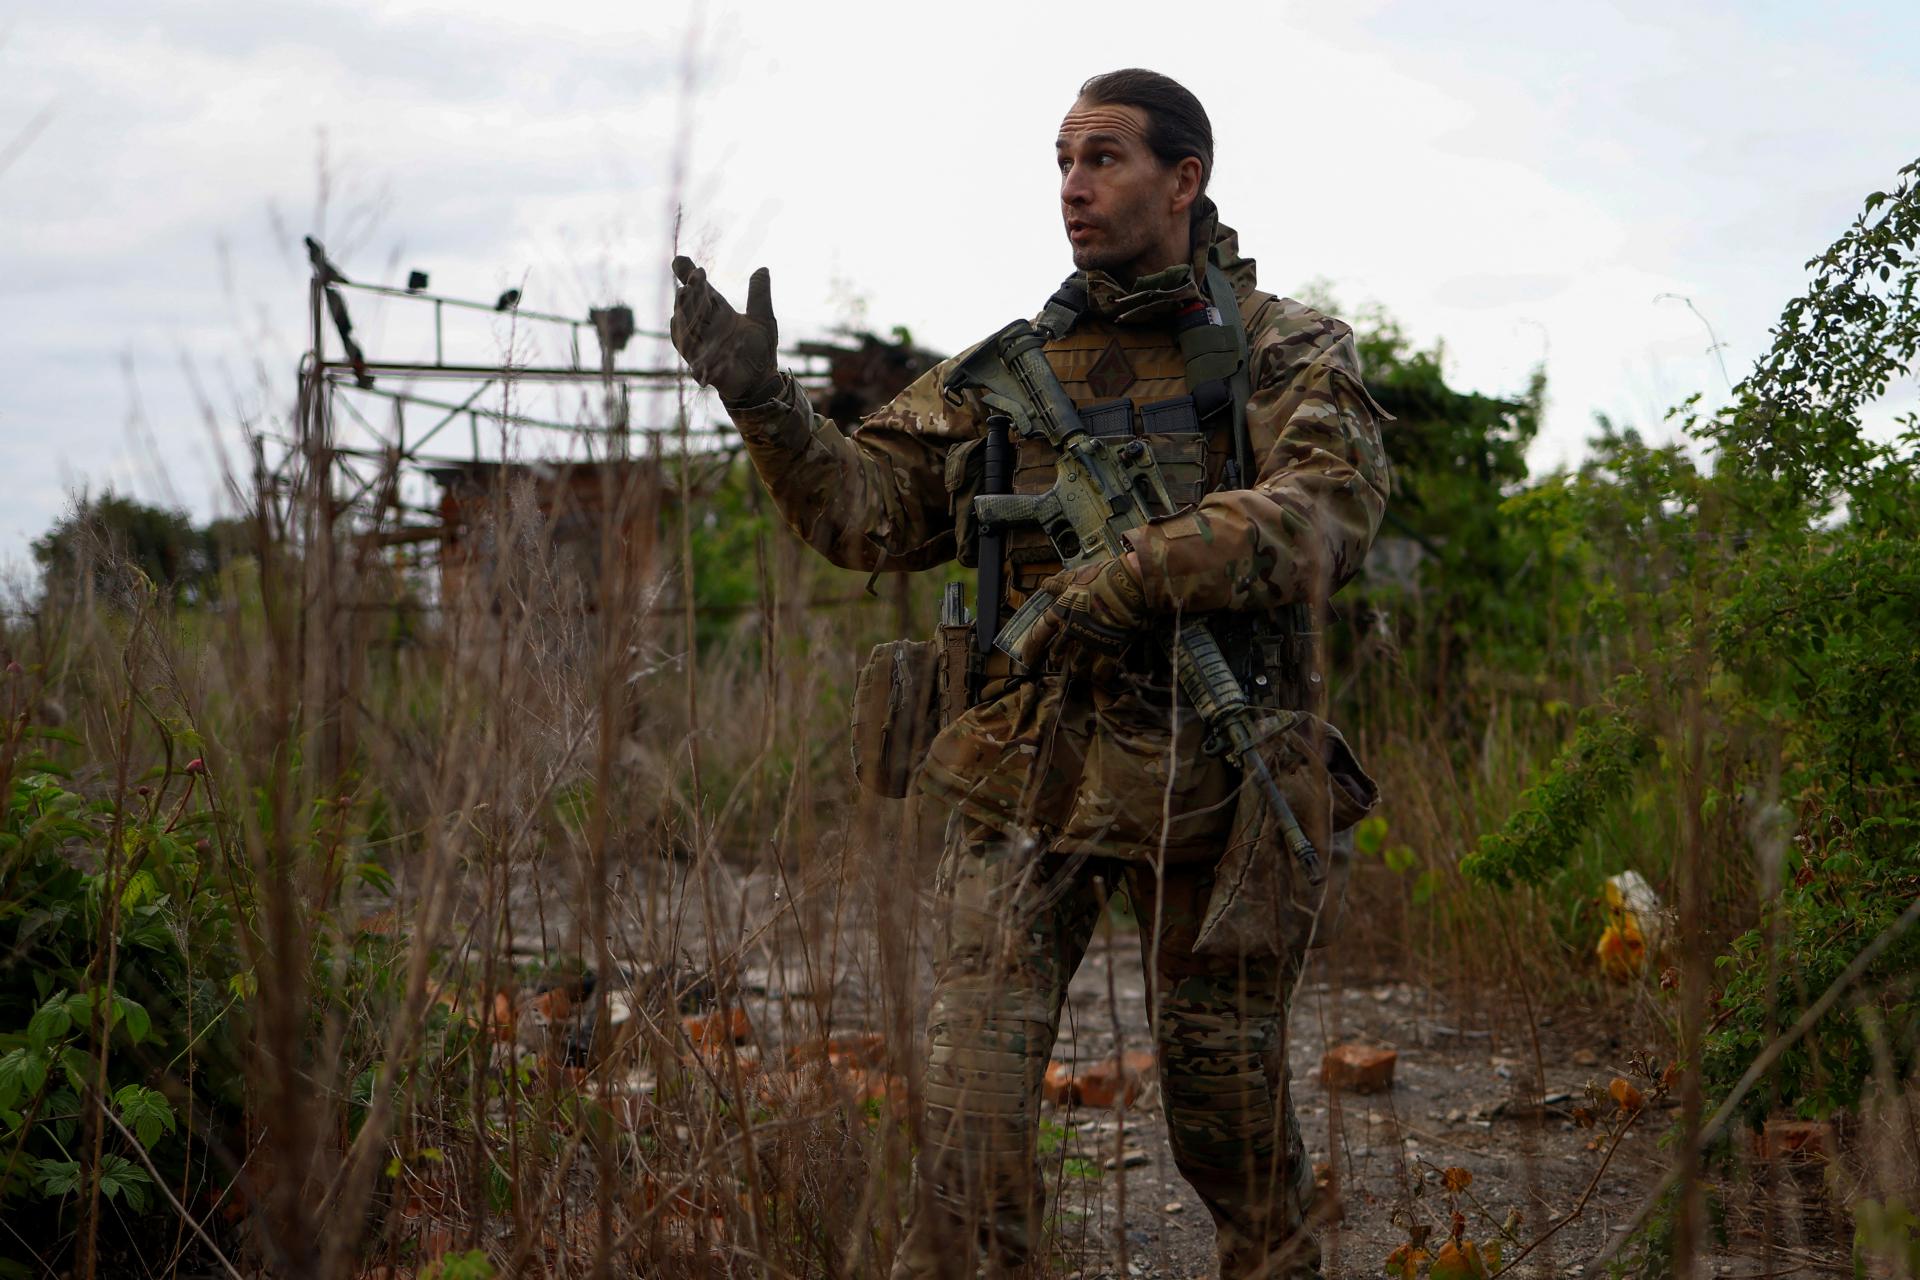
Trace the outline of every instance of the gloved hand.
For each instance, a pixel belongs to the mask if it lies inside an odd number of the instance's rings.
[[[750,278],[745,313],[737,312],[709,282],[705,272],[684,255],[674,259],[671,267],[678,283],[670,325],[671,341],[699,382],[713,388],[728,407],[757,405],[775,397],[780,386],[777,362],[777,322],[770,303],[770,277],[767,268],[757,269]]]
[[[1039,584],[1041,590],[1053,593],[1056,601],[1027,634],[1016,658],[1030,668],[1040,667],[1051,652],[1059,657],[1064,669],[1098,677],[1117,670],[1117,660],[1151,617],[1134,553],[1056,574]]]

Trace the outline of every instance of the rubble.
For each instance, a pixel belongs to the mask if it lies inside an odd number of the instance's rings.
[[[695,1051],[711,1052],[724,1042],[743,1044],[753,1040],[752,1029],[744,1009],[734,1005],[729,1014],[718,1010],[706,1013],[688,1015],[682,1018],[682,1028]]]
[[[1321,1081],[1324,1088],[1363,1094],[1383,1092],[1392,1089],[1397,1053],[1393,1048],[1349,1042],[1334,1047],[1322,1058]]]
[[[1056,1060],[1049,1063],[1042,1084],[1043,1099],[1057,1106],[1081,1106],[1109,1110],[1117,1106],[1131,1107],[1139,1098],[1143,1090],[1155,1077],[1155,1056],[1150,1050],[1129,1051],[1121,1059],[1107,1058],[1076,1074],[1071,1065]]]
[[[1769,1118],[1755,1140],[1755,1155],[1762,1160],[1796,1159],[1830,1161],[1836,1153],[1835,1131],[1832,1123],[1811,1121],[1788,1117]]]

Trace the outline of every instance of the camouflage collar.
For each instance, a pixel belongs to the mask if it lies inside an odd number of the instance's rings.
[[[1183,264],[1139,278],[1130,289],[1103,271],[1088,271],[1084,278],[1089,298],[1088,312],[1105,321],[1129,324],[1149,323],[1167,320],[1178,307],[1200,296],[1191,266]]]
[[[1129,288],[1104,271],[1091,271],[1081,274],[1089,296],[1088,312],[1105,321],[1128,324],[1151,323],[1165,321],[1182,305],[1204,294],[1195,281],[1204,278],[1209,258],[1220,267],[1242,297],[1255,287],[1254,261],[1239,256],[1236,232],[1219,221],[1218,212],[1211,200],[1205,199],[1194,229],[1195,252],[1192,261],[1141,277]]]

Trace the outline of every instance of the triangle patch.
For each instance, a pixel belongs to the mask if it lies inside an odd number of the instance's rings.
[[[1087,384],[1093,396],[1102,400],[1118,397],[1136,378],[1116,338],[1112,340],[1087,373]]]

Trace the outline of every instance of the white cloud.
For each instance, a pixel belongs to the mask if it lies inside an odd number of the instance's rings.
[[[1734,374],[1765,347],[1767,328],[1814,255],[1911,151],[1920,81],[1907,61],[1920,21],[1896,3],[1803,16],[1729,4],[1580,6],[1557,11],[1516,3],[1214,6],[1169,37],[1165,5],[1065,6],[727,3],[696,8],[701,73],[690,117],[678,91],[690,11],[653,3],[526,5],[520,0],[250,5],[234,0],[170,9],[105,0],[19,18],[0,52],[0,139],[52,101],[52,124],[0,181],[0,275],[8,326],[0,350],[0,468],[9,476],[0,558],[20,554],[77,479],[160,496],[125,426],[133,400],[119,366],[132,357],[146,415],[181,493],[205,512],[219,483],[180,361],[253,414],[285,407],[305,324],[301,234],[317,226],[350,275],[392,279],[419,265],[441,290],[483,297],[524,281],[528,305],[574,313],[621,296],[658,326],[673,199],[685,206],[683,238],[736,293],[754,266],[770,265],[785,333],[804,337],[842,317],[850,288],[874,325],[908,324],[922,341],[954,349],[1038,303],[1067,268],[1052,192],[1051,131],[1081,78],[1116,65],[1147,64],[1186,80],[1208,103],[1220,142],[1216,197],[1276,291],[1326,277],[1349,305],[1379,300],[1424,344],[1445,340],[1449,375],[1463,388],[1513,393],[1546,349],[1552,402],[1537,462],[1572,458],[1597,409],[1649,426],[1672,400],[1722,386],[1697,318],[1659,293],[1687,294],[1720,330]],[[323,219],[315,191],[317,139],[324,132],[332,184]],[[695,141],[692,169],[677,186],[671,162],[683,127]],[[362,333],[399,339],[394,323],[363,307]]]

